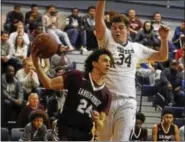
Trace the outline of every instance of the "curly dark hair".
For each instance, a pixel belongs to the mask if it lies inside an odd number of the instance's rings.
[[[128,27],[129,21],[127,16],[123,14],[121,14],[115,13],[114,17],[113,15],[111,19],[111,24],[114,23],[116,23],[123,22],[128,29]]]
[[[111,67],[114,63],[114,62],[111,52],[106,49],[99,49],[97,50],[96,50],[87,57],[89,58],[86,59],[84,67],[85,67],[85,72],[92,72],[93,68],[93,64],[92,66],[93,61],[96,61],[97,62],[100,56],[104,54],[108,55],[110,57],[111,61]]]
[[[36,110],[30,113],[32,114],[29,115],[29,119],[31,122],[35,120],[37,118],[43,118],[44,121],[47,121],[48,119],[48,115],[42,110]]]
[[[143,113],[139,112],[137,112],[136,115],[136,119],[141,120],[144,124],[145,119],[145,115]]]

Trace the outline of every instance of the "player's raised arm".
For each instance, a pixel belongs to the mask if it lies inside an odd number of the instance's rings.
[[[159,34],[161,39],[161,43],[160,50],[152,55],[148,60],[153,61],[166,61],[168,58],[169,51],[168,44],[168,40],[169,28],[166,26],[161,26],[159,30]]]
[[[97,4],[96,15],[95,19],[96,21],[96,26],[95,24],[96,32],[96,36],[98,40],[101,40],[103,37],[105,33],[106,27],[104,20],[104,16],[105,8],[106,0],[98,0]]]
[[[38,59],[38,50],[35,48],[33,48],[32,53],[31,52],[33,63],[34,65],[39,78],[44,86],[44,87],[48,89],[52,89],[59,90],[64,88],[63,77],[61,76],[51,79],[46,75],[41,67],[40,67]]]

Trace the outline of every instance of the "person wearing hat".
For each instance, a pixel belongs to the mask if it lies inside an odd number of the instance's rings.
[[[162,85],[161,89],[161,93],[164,97],[166,100],[166,104],[167,102],[168,106],[172,106],[179,103],[175,102],[176,97],[180,90],[181,82],[183,80],[183,76],[182,75],[178,70],[179,64],[177,60],[174,59],[170,61],[170,67],[163,70],[161,74],[161,85]]]

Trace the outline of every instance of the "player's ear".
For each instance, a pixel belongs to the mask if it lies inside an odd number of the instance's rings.
[[[97,63],[98,62],[94,61],[92,63],[93,67],[95,67]]]

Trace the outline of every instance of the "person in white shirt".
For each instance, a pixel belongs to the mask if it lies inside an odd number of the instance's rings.
[[[25,91],[26,94],[24,95],[28,95],[30,93],[35,89],[36,91],[37,87],[39,87],[40,84],[37,73],[36,73],[31,59],[29,58],[25,58],[23,62],[24,68],[21,69],[17,71],[16,75],[15,75],[17,79],[21,82],[24,87]]]
[[[179,133],[181,141],[185,141],[185,126],[184,124],[181,128],[180,126]]]
[[[14,45],[16,41],[16,37],[19,35],[21,35],[23,38],[25,45],[27,45],[27,47],[30,43],[29,37],[27,33],[24,32],[24,25],[21,23],[19,23],[17,27],[17,28],[16,32],[11,33],[8,40],[9,43],[12,47]]]
[[[168,38],[169,28],[166,26],[161,26],[159,30],[159,34],[161,38],[161,46],[159,51],[155,51],[144,46],[138,43],[132,43],[127,40],[128,28],[128,22],[127,18],[123,15],[118,14],[114,15],[112,19],[111,30],[107,29],[104,20],[105,4],[105,0],[99,0],[97,4],[96,15],[96,35],[98,42],[100,48],[107,48],[112,53],[115,62],[115,66],[109,70],[108,74],[105,76],[104,80],[107,86],[112,94],[112,100],[111,109],[109,115],[106,120],[104,128],[101,133],[98,134],[99,140],[109,140],[112,138],[113,141],[129,141],[129,137],[132,130],[135,124],[135,117],[137,104],[136,99],[135,79],[136,67],[137,63],[141,60],[156,61],[164,61],[168,59]]]

